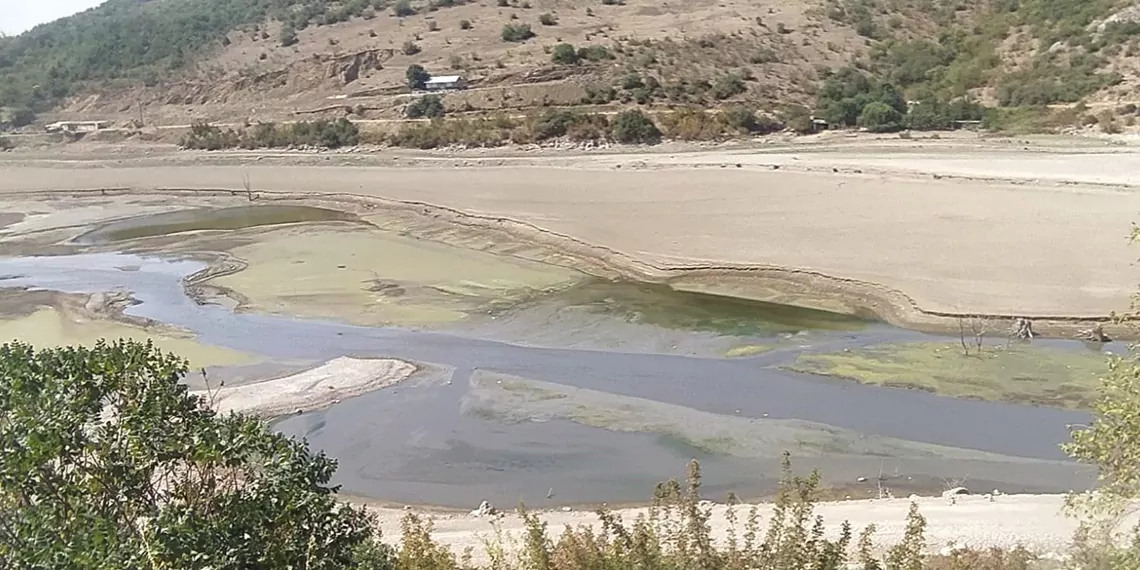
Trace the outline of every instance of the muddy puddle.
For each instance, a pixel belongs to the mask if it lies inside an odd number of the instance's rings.
[[[158,336],[217,375],[245,383],[340,357],[389,357],[437,365],[448,373],[356,398],[322,411],[290,417],[274,425],[285,433],[302,436],[340,461],[337,480],[348,493],[392,501],[466,507],[484,498],[502,505],[524,500],[530,505],[643,501],[659,479],[680,475],[688,458],[702,458],[709,490],[760,495],[779,477],[779,448],[803,452],[802,467],[821,467],[828,482],[842,486],[886,467],[900,476],[899,486],[940,486],[941,477],[965,477],[1006,491],[1066,491],[1087,486],[1095,475],[1064,460],[1058,444],[1067,438],[1067,425],[1086,422],[1088,415],[1077,411],[948,398],[927,393],[860,384],[782,369],[805,353],[832,353],[877,344],[916,341],[927,337],[837,313],[674,290],[666,286],[600,280],[568,268],[520,257],[420,240],[312,209],[258,211],[258,207],[225,208],[215,217],[179,212],[104,224],[81,237],[87,244],[129,243],[132,253],[105,252],[0,259],[0,287],[37,289],[77,295],[126,290],[138,303],[123,309],[126,316],[162,323],[171,329],[122,329],[123,323],[59,313],[53,306],[1,315],[0,334],[47,345],[89,342],[97,336]],[[225,243],[218,255],[241,262],[205,283],[218,295],[231,295],[238,305],[188,297],[184,280],[208,267],[188,254]],[[180,245],[180,249],[146,251],[148,242]]]

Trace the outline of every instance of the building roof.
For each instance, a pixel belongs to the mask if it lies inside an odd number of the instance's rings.
[[[460,81],[462,77],[458,75],[453,75],[449,76],[433,76],[425,83],[429,84],[450,83],[455,83]]]

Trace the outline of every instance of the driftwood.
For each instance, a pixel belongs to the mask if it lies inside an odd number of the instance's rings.
[[[1106,343],[1111,341],[1111,338],[1104,333],[1102,325],[1098,323],[1093,328],[1082,330],[1077,333],[1077,338],[1089,342]]]
[[[1011,338],[1022,340],[1032,340],[1036,335],[1032,329],[1032,321],[1025,318],[1018,318],[1014,320],[1011,331]]]

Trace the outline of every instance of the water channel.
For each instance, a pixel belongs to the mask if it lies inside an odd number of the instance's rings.
[[[916,486],[945,474],[971,477],[981,485],[1003,485],[1007,491],[1064,491],[1087,484],[1089,474],[1065,462],[1058,444],[1068,438],[1068,425],[1088,421],[1083,412],[946,398],[923,392],[883,388],[790,372],[777,367],[803,350],[832,350],[881,342],[922,339],[923,335],[837,315],[669,290],[641,284],[589,281],[541,302],[607,312],[621,330],[669,329],[695,341],[724,335],[751,343],[788,340],[777,349],[748,358],[663,353],[641,348],[606,349],[519,334],[510,318],[441,330],[357,326],[331,321],[239,312],[218,304],[199,304],[186,295],[184,278],[206,267],[200,261],[110,252],[0,259],[0,286],[40,288],[68,293],[92,293],[125,288],[140,302],[126,313],[189,329],[203,342],[255,355],[269,362],[316,363],[340,356],[391,357],[435,365],[439,375],[346,401],[326,410],[279,419],[275,429],[303,437],[341,462],[336,480],[346,493],[399,502],[465,507],[485,498],[504,505],[523,500],[532,505],[640,501],[648,497],[654,481],[683,474],[686,460],[702,459],[708,491],[761,494],[778,475],[779,456],[752,458],[718,454],[669,434],[603,429],[560,418],[507,419],[477,412],[474,385],[479,375],[492,373],[680,407],[700,418],[807,421],[861,434],[1009,456],[1009,462],[953,457],[814,456],[800,464],[823,469],[841,483],[886,467]],[[149,221],[88,232],[82,240],[131,239],[170,233]],[[247,225],[225,222],[211,229],[228,230]],[[187,228],[186,219],[164,220]]]

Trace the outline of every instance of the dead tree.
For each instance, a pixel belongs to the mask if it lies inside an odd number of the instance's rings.
[[[1013,323],[1011,333],[1012,338],[1020,340],[1032,340],[1036,335],[1032,329],[1032,321],[1025,318],[1016,318]]]
[[[964,356],[970,356],[972,350],[975,354],[979,354],[983,351],[984,345],[984,339],[987,332],[987,327],[986,323],[983,319],[975,318],[970,319],[967,326],[967,320],[963,318],[959,318],[960,342],[963,349]],[[967,340],[967,330],[971,339],[969,342]]]
[[[1111,338],[1106,335],[1101,324],[1098,323],[1091,328],[1079,331],[1077,334],[1078,339],[1088,342],[1103,343],[1111,342]]]
[[[243,173],[243,179],[242,177],[243,186],[247,195],[248,201],[253,202],[255,199],[251,189],[251,182],[248,173]]]

